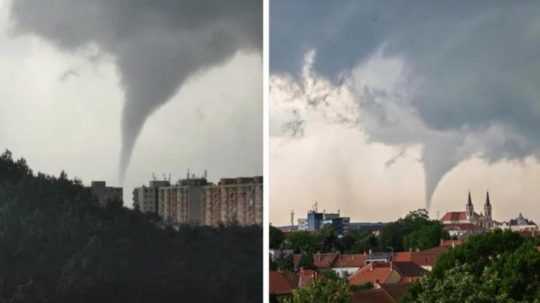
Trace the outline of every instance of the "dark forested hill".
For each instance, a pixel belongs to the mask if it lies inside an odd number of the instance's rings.
[[[23,159],[14,161],[10,152],[6,152],[0,156],[0,302],[222,302],[262,302],[262,229],[256,226],[250,227],[231,226],[218,228],[185,226],[178,231],[158,228],[151,218],[135,211],[118,206],[100,208],[91,193],[78,180],[69,180],[63,172],[58,178],[41,174],[34,175]]]

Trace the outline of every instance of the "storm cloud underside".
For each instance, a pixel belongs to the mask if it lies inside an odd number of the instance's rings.
[[[262,40],[262,6],[260,1],[242,0],[229,1],[207,0],[174,1],[117,0],[76,1],[60,0],[51,2],[36,0],[17,0],[12,3],[11,14],[15,34],[34,34],[52,43],[61,49],[70,52],[76,52],[94,47],[113,58],[119,72],[125,99],[121,125],[122,129],[122,144],[120,170],[120,180],[124,178],[136,140],[149,116],[161,106],[171,99],[187,80],[194,75],[207,69],[223,63],[239,51],[260,51]]]
[[[297,79],[302,78],[303,56],[312,49],[316,52],[316,58],[312,63],[315,76],[327,79],[337,87],[345,87],[353,92],[360,111],[358,122],[371,140],[402,148],[420,144],[426,180],[426,199],[428,208],[439,181],[453,168],[470,157],[478,156],[490,163],[502,160],[522,160],[531,156],[538,159],[540,155],[540,137],[537,132],[540,127],[540,89],[537,83],[540,76],[540,4],[532,1],[513,3],[506,1],[444,2],[438,1],[346,1],[339,5],[328,2],[297,1],[293,4],[287,1],[276,0],[271,7],[271,17],[280,20],[272,23],[271,38],[274,42],[271,46],[271,67],[274,75],[288,74]],[[306,17],[299,26],[296,19],[300,14]],[[321,109],[327,111],[328,105],[320,105]],[[301,12],[308,9],[310,13]]]

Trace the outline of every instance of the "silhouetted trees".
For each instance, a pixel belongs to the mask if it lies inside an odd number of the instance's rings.
[[[259,226],[244,227],[236,226],[219,227],[183,226],[178,230],[160,228],[152,216],[124,208],[114,203],[106,208],[99,207],[96,199],[79,180],[70,180],[63,170],[58,178],[40,173],[34,175],[24,159],[15,161],[9,151],[0,155],[0,302],[180,302],[260,302],[262,298],[262,230]]]

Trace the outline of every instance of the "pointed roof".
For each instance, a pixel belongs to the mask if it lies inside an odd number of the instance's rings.
[[[469,190],[468,195],[468,200],[467,205],[469,205],[467,206],[472,205],[471,193]]]
[[[487,191],[486,200],[486,201],[485,205],[487,206],[491,206],[490,203],[489,191]]]

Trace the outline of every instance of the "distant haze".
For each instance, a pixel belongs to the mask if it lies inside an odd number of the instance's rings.
[[[536,82],[540,75],[539,38],[540,4],[534,2],[512,3],[505,1],[447,2],[417,1],[344,1],[337,5],[331,2],[296,1],[294,5],[287,1],[275,0],[272,6],[271,50],[272,86],[272,221],[289,222],[288,207],[302,212],[317,199],[329,209],[341,208],[361,220],[394,219],[411,209],[426,207],[435,215],[448,209],[462,210],[469,188],[480,208],[488,188],[493,194],[495,216],[504,220],[521,212],[538,221],[540,213],[537,207],[540,146],[540,90]],[[295,25],[299,15],[304,17],[301,27]],[[292,162],[299,168],[291,170]]]
[[[44,1],[22,0],[13,1],[0,0],[0,54],[5,60],[0,61],[3,72],[0,78],[0,147],[11,149],[15,155],[27,158],[33,169],[57,175],[62,169],[88,183],[92,180],[104,180],[113,185],[124,184],[126,205],[131,205],[131,189],[150,180],[153,173],[159,178],[170,173],[174,179],[185,176],[187,169],[200,174],[207,168],[211,180],[226,176],[262,175],[262,61],[260,56],[262,13],[259,1],[157,1],[55,1],[53,5]]]

